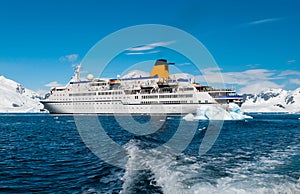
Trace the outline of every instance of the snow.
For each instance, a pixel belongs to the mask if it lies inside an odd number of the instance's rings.
[[[216,105],[203,105],[199,108],[197,110],[196,116],[194,116],[191,114],[187,114],[183,119],[187,121],[200,120],[239,120],[252,119],[252,117],[244,114],[238,105],[234,103],[229,103],[231,104],[228,104],[227,110],[220,106]]]
[[[268,112],[289,113],[295,113],[300,112],[300,88],[297,89],[292,91],[288,91],[281,89],[268,89],[261,92],[257,94],[250,96],[248,96],[246,100],[243,104],[241,109],[245,112]]]
[[[25,113],[40,112],[40,109],[44,108],[43,107],[43,105],[39,102],[40,98],[39,94],[35,92],[28,89],[24,88],[18,83],[12,80],[8,79],[3,76],[0,76],[0,112],[3,113]]]

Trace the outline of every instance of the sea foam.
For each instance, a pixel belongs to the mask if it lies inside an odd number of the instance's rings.
[[[210,156],[190,156],[182,154],[175,154],[169,151],[168,148],[154,149],[140,149],[137,141],[130,141],[126,147],[129,155],[129,159],[126,167],[126,171],[122,181],[124,181],[122,193],[126,193],[134,191],[134,187],[138,187],[134,181],[137,177],[137,173],[144,169],[150,172],[148,179],[151,179],[151,184],[161,190],[161,192],[166,194],[187,193],[223,193],[227,194],[254,193],[300,193],[300,179],[293,181],[289,181],[285,175],[273,174],[267,174],[263,172],[271,170],[277,166],[283,165],[282,158],[282,153],[279,154],[275,149],[268,155],[259,157],[252,161],[244,161],[232,166],[223,166],[233,159],[234,155]],[[288,149],[284,151],[287,157],[291,157],[292,150]],[[219,170],[213,167],[222,166]],[[245,153],[241,151],[241,158]]]

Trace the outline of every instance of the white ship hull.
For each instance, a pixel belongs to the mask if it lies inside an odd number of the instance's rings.
[[[120,102],[76,102],[70,102],[66,103],[62,102],[44,102],[45,107],[50,113],[55,114],[152,114],[157,115],[164,114],[171,114],[177,115],[186,114],[190,113],[195,114],[197,110],[202,104],[160,104],[138,105],[124,105]]]

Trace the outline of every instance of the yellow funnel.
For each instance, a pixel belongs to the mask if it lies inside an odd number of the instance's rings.
[[[169,73],[167,60],[163,59],[158,59],[155,64],[151,71],[150,76],[159,76],[157,77],[161,78],[169,79]]]

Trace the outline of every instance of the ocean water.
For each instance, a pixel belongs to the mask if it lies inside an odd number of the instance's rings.
[[[165,147],[164,143],[173,138],[182,119],[181,117],[174,117],[160,118],[153,122],[148,117],[133,117],[136,122],[160,128],[152,133],[140,135],[132,131],[128,131],[121,127],[120,121],[111,116],[96,117],[99,121],[112,141],[123,147],[122,151],[126,154],[124,167],[117,167],[96,156],[91,150],[101,149],[112,157],[122,156],[117,150],[112,148],[109,142],[98,141],[102,144],[93,148],[86,146],[77,128],[77,124],[72,116],[52,116],[45,114],[1,114],[0,121],[0,193],[159,193],[278,193],[300,193],[300,114],[253,114],[253,119],[241,121],[225,121],[218,137],[208,152],[202,155],[198,154],[199,147],[208,129],[208,121],[191,122],[186,125],[197,126],[194,135],[187,148],[181,153],[175,153],[169,147]],[[129,118],[123,117],[127,127],[136,128]],[[185,127],[187,131],[192,129],[189,127]]]

